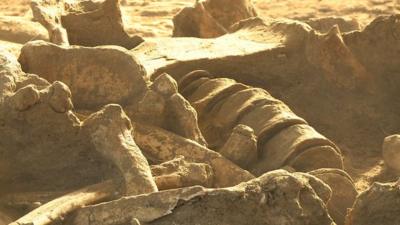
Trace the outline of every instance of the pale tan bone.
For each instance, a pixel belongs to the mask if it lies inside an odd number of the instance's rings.
[[[298,173],[290,173],[280,170],[267,173],[262,176],[229,188],[206,189],[198,186],[169,190],[142,195],[125,197],[120,199],[100,204],[88,206],[78,210],[68,219],[68,225],[104,225],[127,224],[135,218],[142,223],[154,225],[163,225],[170,224],[181,225],[196,224],[200,225],[221,224],[234,224],[238,225],[259,224],[279,224],[283,221],[291,221],[290,225],[330,225],[334,224],[328,213],[325,205],[331,194],[330,188],[320,180],[308,174]]]
[[[216,187],[225,187],[232,186],[237,184],[254,178],[254,176],[247,171],[242,169],[230,161],[221,156],[220,154],[209,149],[195,142],[172,133],[157,127],[141,124],[136,124],[136,128],[133,134],[136,142],[139,145],[143,152],[147,157],[156,161],[167,161],[174,158],[178,155],[183,155],[188,161],[208,163],[213,168],[215,176],[214,185]]]
[[[61,219],[68,214],[73,211],[84,206],[92,204],[111,197],[115,194],[117,187],[112,180],[107,180],[107,181],[97,184],[85,187],[76,191],[70,193],[62,196],[47,203],[41,206],[14,222],[9,225],[43,225],[50,224]]]
[[[34,19],[41,24],[47,29],[50,41],[51,42],[58,45],[64,45],[68,46],[69,44],[68,38],[66,30],[62,27],[61,22],[61,15],[63,11],[63,2],[55,1],[47,1],[35,0],[31,2],[31,7]]]
[[[196,163],[188,162],[183,156],[179,156],[171,161],[168,161],[158,165],[151,166],[152,173],[156,183],[159,190],[163,190],[176,188],[187,187],[191,186],[200,185],[204,187],[212,187],[213,185],[214,174],[213,170],[211,166],[205,163]]]
[[[224,145],[218,152],[225,157],[243,168],[248,168],[248,166],[256,161],[258,156],[257,147],[257,139],[254,133],[253,129],[245,125],[239,124],[233,129],[232,133]]]
[[[160,103],[152,103],[155,104],[164,104],[166,106],[160,107],[163,111],[162,115],[157,115],[157,112],[153,113],[153,116],[158,116],[164,119],[163,123],[161,127],[163,127],[177,134],[195,141],[205,146],[208,145],[204,138],[198,126],[197,112],[191,105],[178,91],[178,86],[175,80],[169,75],[165,73],[156,78],[153,83],[150,88],[151,88],[150,92],[154,91],[158,93],[158,98],[156,93],[154,93],[151,95],[160,100]],[[159,119],[153,118],[148,116],[147,112],[143,112],[145,118],[149,118],[156,121]],[[141,108],[142,104],[145,108],[149,108],[145,106],[150,103],[142,101]],[[150,113],[155,110],[150,109]]]

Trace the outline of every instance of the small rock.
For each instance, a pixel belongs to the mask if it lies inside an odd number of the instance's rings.
[[[257,140],[255,135],[253,129],[245,125],[239,124],[233,130],[231,135],[220,151],[220,153],[228,159],[237,164],[243,168],[247,168],[248,165],[256,160],[257,160]]]
[[[23,111],[29,108],[34,105],[38,102],[40,98],[38,90],[32,85],[30,85],[25,87],[18,90],[12,97],[12,101],[14,105],[14,108],[19,111]]]
[[[71,93],[68,87],[64,84],[58,81],[56,81],[51,85],[50,90],[50,94],[49,103],[54,111],[61,113],[67,112],[67,111],[72,109],[73,105],[71,99]]]
[[[165,73],[155,79],[151,87],[152,89],[165,96],[170,96],[178,92],[178,86],[175,80],[169,75]]]
[[[383,144],[383,157],[386,165],[390,168],[396,171],[400,172],[400,135],[392,135],[385,138]]]
[[[352,209],[348,212],[345,225],[393,225],[400,224],[400,181],[390,183],[374,183],[370,188],[359,195],[356,200],[354,204]]]

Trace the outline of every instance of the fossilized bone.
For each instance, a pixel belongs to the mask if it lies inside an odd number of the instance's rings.
[[[96,203],[102,200],[108,199],[113,197],[117,188],[117,186],[110,180],[104,182],[86,187],[67,194],[53,200],[39,207],[27,214],[10,224],[11,225],[44,225],[51,224],[57,221],[61,221],[65,216],[74,211],[84,206]]]
[[[334,223],[326,211],[325,203],[329,200],[331,191],[329,187],[313,176],[307,174],[297,173],[291,174],[285,171],[280,170],[264,174],[260,177],[233,187],[221,189],[207,189],[200,187],[194,187],[157,192],[146,195],[132,196],[101,204],[85,207],[77,211],[68,221],[67,225],[101,225],[124,224],[135,218],[142,223],[151,224],[208,224],[277,224],[283,221],[291,221],[291,224],[297,224],[330,225]],[[226,213],[228,209],[231,213]]]
[[[69,45],[69,42],[66,30],[62,27],[61,22],[61,15],[64,9],[62,2],[64,1],[51,0],[47,1],[31,1],[31,7],[34,19],[36,21],[43,25],[47,29],[48,33],[49,39],[52,43],[59,45]]]
[[[87,119],[83,121],[82,128],[84,130],[88,133],[97,151],[107,159],[113,162],[121,172],[124,178],[124,192],[128,195],[135,195],[157,191],[157,187],[152,178],[146,158],[142,155],[141,151],[136,144],[131,135],[132,127],[129,119],[119,105],[107,105],[103,110],[90,115]]]
[[[400,171],[400,167],[399,163],[400,155],[399,147],[400,135],[396,134],[395,135],[391,135],[386,137],[383,141],[382,148],[382,154],[385,164],[386,167],[391,169],[394,171],[398,172]]]
[[[177,188],[193,186],[198,185],[205,187],[212,187],[214,182],[214,173],[212,168],[209,164],[203,163],[194,163],[186,161],[183,156],[179,156],[172,160],[162,163],[158,165],[152,165],[151,168],[152,174],[159,190],[163,190]]]
[[[195,71],[183,77],[181,89],[185,96],[192,104],[199,114],[199,127],[203,130],[209,143],[217,149],[221,148],[223,144],[228,138],[235,126],[241,124],[251,127],[258,138],[258,161],[251,164],[250,169],[255,175],[260,175],[267,171],[280,168],[286,165],[291,166],[300,171],[307,171],[323,167],[343,168],[342,160],[340,151],[335,144],[318,133],[303,120],[297,116],[282,102],[274,98],[267,92],[261,89],[242,85],[240,89],[232,91],[231,87],[237,82],[233,80],[224,78],[208,78],[204,76],[207,72]],[[243,161],[248,154],[242,154]],[[307,156],[315,160],[310,161]],[[194,76],[198,79],[190,79]],[[196,75],[198,73],[204,75]]]
[[[214,187],[226,187],[235,185],[241,182],[247,181],[255,177],[249,173],[242,169],[230,161],[226,159],[219,154],[195,142],[157,127],[138,123],[136,123],[135,130],[133,134],[136,142],[140,147],[148,159],[155,162],[160,161],[162,162],[174,159],[176,156],[181,155],[185,157],[185,159],[191,162],[196,162],[209,164],[212,168],[214,172]]]
[[[51,82],[57,81],[61,81],[68,85],[74,95],[73,100],[74,104],[77,109],[90,109],[94,112],[106,104],[113,103],[118,103],[124,106],[132,102],[138,102],[143,96],[147,88],[147,84],[146,73],[142,66],[136,61],[135,57],[127,54],[126,50],[120,47],[98,47],[94,48],[77,46],[58,46],[51,43],[40,41],[35,41],[27,44],[22,48],[19,60],[24,71],[38,75]],[[49,59],[44,66],[42,62],[46,59]],[[51,60],[47,56],[52,55]]]
[[[333,219],[338,225],[344,225],[348,209],[352,207],[355,200],[358,194],[354,184],[353,180],[345,171],[336,169],[328,169],[327,168],[315,170],[310,172],[310,174],[315,176],[331,187],[332,191],[332,195],[327,205],[330,215]]]
[[[169,74],[162,74],[152,83],[148,92],[139,104],[138,108],[139,112],[137,118],[138,121],[145,122],[152,125],[158,126],[171,131],[186,138],[188,138],[206,146],[207,144],[198,126],[197,119],[197,113],[186,99],[182,97],[182,95],[178,93],[178,87],[176,82]]]
[[[40,41],[36,41],[25,45],[21,52],[19,60],[26,72],[37,74],[50,81],[60,80],[66,83],[74,94],[73,101],[77,110],[95,112],[105,104],[112,103],[118,103],[123,107],[129,117],[138,120],[167,129],[185,137],[196,141],[203,145],[207,145],[197,125],[197,113],[192,107],[177,91],[177,85],[173,78],[166,74],[162,75],[151,84],[146,76],[146,72],[136,59],[123,48],[106,46],[93,48],[73,46],[69,47],[63,47]],[[53,57],[44,67],[41,60],[47,60],[49,54]]]
[[[341,153],[337,146],[332,142],[317,132],[302,119],[297,116],[282,102],[274,98],[266,91],[248,86],[234,91],[229,91],[236,81],[224,78],[207,78],[209,73],[204,71],[193,71],[182,78],[180,89],[199,113],[199,125],[211,145],[217,146],[221,154],[225,155],[231,139],[226,137],[231,133],[235,135],[237,127],[243,124],[254,129],[254,133],[258,138],[258,154],[249,165],[249,169],[253,174],[260,175],[268,171],[288,166],[301,171],[310,171],[315,169],[331,167],[336,169],[324,169],[310,172],[328,183],[333,191],[333,198],[328,202],[328,207],[336,222],[343,224],[346,207],[350,207],[357,194],[352,180],[344,171]],[[238,148],[240,158],[233,161],[246,160],[249,154],[245,148]],[[225,144],[221,147],[219,146],[226,140]]]
[[[72,2],[61,0],[36,0],[32,2],[31,6],[35,20],[39,22],[48,30],[51,42],[57,44],[66,45],[70,44],[88,46],[111,45],[118,45],[128,49],[132,49],[143,41],[142,37],[136,36],[131,37],[125,32],[122,20],[121,10],[119,4],[119,0],[105,0],[101,2],[89,0]]]
[[[319,130],[324,130],[324,134],[348,148],[363,151],[362,147],[352,146],[351,141],[365,143],[373,149],[379,149],[384,135],[379,128],[382,120],[398,121],[398,115],[388,108],[387,102],[393,102],[392,98],[398,91],[397,85],[400,81],[396,75],[400,61],[398,50],[395,46],[399,46],[399,15],[381,16],[362,30],[343,33],[334,28],[328,34],[321,34],[306,24],[298,21],[266,19],[250,19],[238,22],[230,33],[214,39],[174,38],[155,38],[149,39],[131,51],[154,78],[160,74],[166,72],[178,80],[191,71],[201,69],[210,71],[214,75],[234,79],[243,83],[263,88],[282,100]],[[309,108],[317,107],[324,110],[323,114]],[[353,104],[361,107],[358,112],[353,110]],[[375,111],[383,112],[378,116]],[[333,114],[337,120],[331,120]],[[361,134],[354,137],[354,133]]]
[[[219,149],[219,153],[225,157],[238,165],[243,168],[247,169],[250,165],[256,161],[258,157],[257,146],[257,139],[252,128],[242,124],[239,124],[233,129],[231,134],[223,146]]]
[[[151,174],[150,167],[132,138],[132,124],[119,105],[108,105],[82,122],[76,116],[72,110],[71,92],[65,84],[56,81],[52,85],[36,76],[23,74],[17,62],[6,54],[1,54],[0,59],[3,63],[1,67],[0,86],[0,119],[2,126],[0,132],[3,137],[0,141],[0,152],[5,156],[1,160],[3,174],[0,179],[0,192],[4,193],[48,190],[66,190],[97,182],[102,179],[109,177],[122,177],[123,181],[119,191],[129,194],[137,194],[158,191]],[[13,177],[23,177],[28,175],[31,179],[13,179]],[[40,164],[36,163],[39,159]]]
[[[244,0],[227,1],[221,0],[202,0],[196,2],[193,7],[186,7],[176,14],[173,19],[174,24],[173,37],[193,37],[208,38],[217,37],[229,33],[230,28],[236,23],[242,20],[257,16],[256,10],[250,1]],[[320,18],[314,18],[303,21],[309,25],[314,29],[322,33],[328,32],[333,26],[338,26],[342,32],[348,32],[357,30],[361,30],[360,25],[356,20],[339,17],[324,17]]]
[[[256,10],[250,1],[246,0],[237,0],[233,1],[219,0],[205,0],[197,1],[193,7],[187,7],[182,9],[173,19],[174,24],[173,37],[188,37],[211,38],[217,37],[227,33],[230,27],[235,23],[241,20],[257,16]]]
[[[399,200],[399,192],[400,180],[394,182],[384,183],[376,182],[371,185],[368,189],[358,195],[352,207],[348,212],[346,218],[345,225],[364,225],[387,224],[396,224],[400,223],[399,213],[400,211],[398,202]]]

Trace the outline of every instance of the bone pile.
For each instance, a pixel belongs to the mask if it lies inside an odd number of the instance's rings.
[[[16,52],[0,50],[0,225],[48,225],[52,224],[81,225],[161,224],[192,225],[367,225],[400,223],[399,182],[375,183],[361,191],[355,185],[358,178],[348,167],[357,138],[353,130],[374,133],[381,118],[373,113],[392,107],[386,118],[399,122],[398,107],[391,97],[398,92],[400,64],[400,15],[379,17],[363,29],[356,22],[338,18],[326,18],[305,21],[259,18],[254,6],[248,0],[203,0],[180,10],[173,19],[174,27],[172,37],[146,38],[128,34],[124,27],[119,0],[63,0],[35,0],[30,4],[36,25],[22,26],[14,41],[24,45]],[[396,151],[400,138],[395,135],[385,139],[383,156],[390,172],[398,169],[400,151]],[[369,144],[375,140],[364,140]]]

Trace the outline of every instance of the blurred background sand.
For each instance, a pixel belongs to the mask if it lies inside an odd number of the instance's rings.
[[[252,0],[256,6],[261,17],[284,18],[297,19],[304,20],[312,18],[335,16],[346,17],[352,19],[356,19],[362,26],[367,24],[376,16],[396,13],[400,13],[400,0]],[[186,6],[192,6],[195,0],[123,0],[123,11],[125,26],[129,33],[140,35],[144,37],[165,36],[171,36],[173,27],[172,22],[172,17],[182,8]],[[17,16],[30,18],[31,16],[29,5],[30,0],[0,0],[0,16]]]

